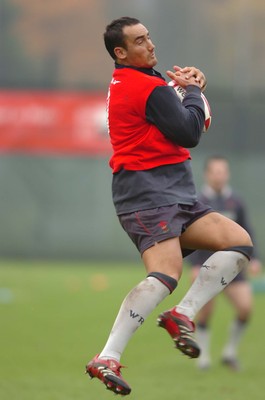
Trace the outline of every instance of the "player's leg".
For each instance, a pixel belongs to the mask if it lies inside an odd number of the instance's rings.
[[[142,221],[139,221],[139,215],[135,213],[129,214],[121,217],[121,222],[124,228],[133,240],[142,255],[145,265],[147,273],[147,277],[131,290],[122,303],[120,309],[103,350],[88,364],[87,371],[91,377],[97,377],[113,392],[125,395],[130,393],[130,389],[127,383],[123,379],[120,373],[120,366],[119,362],[122,354],[128,342],[135,332],[143,323],[147,317],[161,301],[175,289],[182,270],[182,254],[178,237],[168,238],[167,233],[163,241],[156,240],[156,235],[165,234],[158,224],[160,220],[164,221],[166,217],[158,215],[157,210],[141,213]],[[146,227],[143,220],[146,220],[151,225]],[[150,212],[152,213],[152,218],[150,218]]]
[[[141,254],[147,271],[147,277],[131,290],[124,300],[122,304],[107,341],[102,351],[87,365],[87,371],[91,377],[98,377],[108,388],[116,393],[127,394],[131,391],[127,384],[120,375],[120,366],[119,362],[123,351],[132,336],[158,304],[175,289],[182,270],[182,253],[177,235],[173,235],[167,227],[161,226],[161,221],[169,221],[175,213],[175,207],[162,207],[162,208],[127,214],[121,216],[120,221],[124,229],[128,234]],[[112,370],[109,365],[115,365]],[[181,232],[181,226],[178,231]]]
[[[102,381],[108,389],[117,394],[127,395],[131,392],[131,388],[123,378],[120,371],[121,366],[120,361],[121,356],[127,344],[135,332],[144,322],[148,316],[162,300],[174,290],[177,285],[177,281],[169,276],[158,272],[150,274],[127,294],[121,306],[108,338],[103,350],[87,365],[86,370],[92,379],[96,377]],[[164,242],[160,247],[166,247],[170,240]],[[178,259],[177,253],[175,258]]]
[[[124,300],[121,306],[107,342],[100,354],[101,358],[107,357],[119,360],[129,340],[134,333],[144,322],[147,317],[163,299],[171,293],[177,285],[177,280],[181,274],[182,260],[180,247],[177,238],[173,238],[162,242],[150,248],[143,253],[143,260],[146,266],[147,277],[131,290]]]
[[[160,302],[175,289],[182,272],[182,252],[178,236],[182,230],[182,225],[175,222],[175,217],[179,210],[179,206],[173,206],[133,213],[121,216],[120,220],[123,227],[135,244],[141,254],[147,273],[147,277],[141,282],[127,295],[122,304],[106,344],[100,354],[100,358],[108,359],[111,358],[119,361],[122,353],[131,337],[137,329]],[[169,331],[178,346],[178,341],[181,335],[180,330],[174,321],[174,331]],[[186,316],[182,323],[188,325],[189,330],[194,331],[193,324]],[[167,221],[167,226],[161,226],[161,221]],[[197,347],[195,341],[193,347]],[[174,234],[171,232],[174,228]],[[190,341],[193,346],[191,337]]]
[[[210,213],[198,219],[190,225],[180,239],[183,248],[192,249],[196,248],[213,250],[215,253],[206,260],[199,272],[198,276],[176,309],[193,320],[199,310],[211,299],[225,288],[235,277],[242,269],[247,267],[252,249],[252,242],[247,232],[237,224],[229,219],[217,213]]]
[[[163,277],[170,277],[176,280],[176,282],[180,279],[182,270],[182,253],[178,238],[173,238],[157,243],[152,247],[146,250],[143,254],[143,260],[147,271],[150,275],[159,278],[163,270]],[[175,307],[159,315],[158,321],[158,325],[165,328],[174,341],[176,347],[183,353],[192,358],[198,357],[199,353],[199,347],[192,335],[195,329],[194,323],[185,315],[178,312]]]
[[[197,361],[197,364],[200,369],[207,369],[211,366],[210,345],[210,324],[211,318],[213,314],[215,305],[215,299],[211,299],[208,303],[204,305],[198,313],[196,317],[196,339],[198,344],[200,348],[200,355]],[[192,282],[196,279],[198,275],[200,270],[200,266],[192,266],[191,276]]]
[[[251,286],[244,276],[243,274],[239,274],[236,278],[224,291],[224,293],[228,298],[230,302],[235,309],[236,313],[235,318],[230,325],[229,330],[228,339],[222,353],[222,362],[233,369],[238,370],[240,367],[238,359],[238,348],[242,338],[248,325],[248,322],[252,312],[252,306],[253,302]]]
[[[216,212],[211,212],[202,216],[189,225],[180,238],[181,247],[189,249],[202,249],[216,251],[224,250],[230,247],[243,246],[249,246],[253,247],[253,244],[249,235],[245,229],[244,229],[238,224],[232,220]]]

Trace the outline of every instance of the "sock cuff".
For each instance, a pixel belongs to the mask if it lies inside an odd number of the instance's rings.
[[[240,319],[239,317],[234,321],[238,326],[242,326],[242,327],[248,324],[249,321],[248,318],[243,320],[244,319]]]
[[[238,252],[244,255],[250,260],[251,257],[253,253],[253,247],[251,246],[231,246],[233,247],[226,248],[221,251],[233,251]]]
[[[165,274],[158,272],[152,272],[148,274],[147,277],[153,277],[157,279],[162,283],[169,289],[170,293],[171,294],[176,288],[178,284],[177,280]]]

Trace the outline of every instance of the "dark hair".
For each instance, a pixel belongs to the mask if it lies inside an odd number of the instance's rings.
[[[224,161],[228,163],[229,162],[227,158],[228,157],[226,157],[222,155],[216,154],[217,155],[213,155],[207,158],[204,165],[204,170],[206,170],[209,166],[209,164],[213,161]]]
[[[122,47],[126,49],[126,45],[124,39],[123,28],[126,26],[130,26],[139,24],[140,22],[138,19],[129,17],[121,17],[121,18],[114,20],[108,25],[107,24],[106,29],[104,35],[103,34],[105,46],[111,57],[115,60],[116,58],[114,51],[115,47]]]

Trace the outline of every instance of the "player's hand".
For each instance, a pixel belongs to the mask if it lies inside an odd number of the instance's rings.
[[[195,67],[186,67],[182,68],[178,66],[173,66],[174,72],[170,71],[167,71],[167,75],[173,80],[177,82],[180,86],[184,87],[184,88],[190,84],[192,84],[198,86],[203,91],[205,90],[207,83],[207,81],[205,75],[200,70]]]

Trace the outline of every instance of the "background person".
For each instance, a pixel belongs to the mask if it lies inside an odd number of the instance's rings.
[[[198,195],[198,199],[239,224],[252,234],[252,229],[250,225],[245,205],[243,201],[235,192],[229,184],[230,176],[229,162],[225,157],[217,155],[210,157],[206,160],[204,171],[204,184],[201,191]],[[255,250],[250,261],[248,271],[244,270],[240,272],[228,286],[223,291],[226,296],[235,310],[235,317],[231,324],[228,337],[222,353],[222,362],[226,365],[234,369],[238,370],[240,366],[238,359],[238,347],[251,316],[253,304],[251,286],[247,278],[247,272],[255,275],[261,271],[262,265]],[[211,299],[199,312],[196,319],[197,323],[196,336],[201,352],[198,361],[199,368],[206,369],[211,366],[210,347],[210,332],[209,328],[210,320],[214,311],[215,299]],[[189,257],[189,261],[192,265],[192,282],[196,278],[204,262],[212,253],[205,250],[197,250]]]

